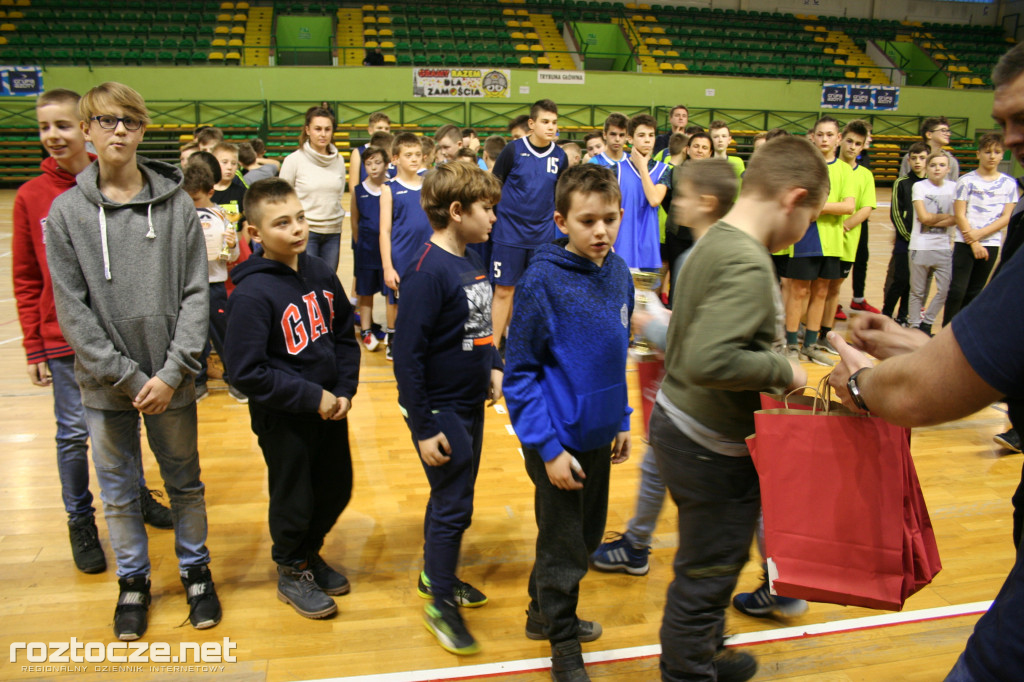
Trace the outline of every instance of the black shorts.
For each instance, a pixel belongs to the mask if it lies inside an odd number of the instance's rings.
[[[773,265],[774,263],[777,278],[783,278],[788,276],[786,275],[788,261],[790,260],[790,256],[786,255],[772,255]]]
[[[848,277],[851,271],[854,264],[853,262],[840,261],[840,278],[844,279]]]
[[[839,257],[809,256],[807,257],[791,257],[785,267],[786,272],[785,277],[796,280],[807,281],[813,281],[817,279],[826,279],[830,280],[841,279]]]

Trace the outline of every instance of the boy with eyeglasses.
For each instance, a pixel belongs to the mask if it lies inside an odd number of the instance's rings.
[[[149,120],[144,100],[136,91],[120,83],[107,82],[90,90],[79,102],[79,116],[99,158],[77,176],[77,185],[54,200],[46,225],[46,247],[58,321],[76,355],[75,374],[80,387],[106,519],[116,559],[120,594],[114,614],[114,636],[121,641],[137,640],[145,633],[150,595],[150,560],[138,493],[139,412],[145,422],[148,441],[160,467],[173,512],[176,554],[194,628],[213,628],[221,619],[221,608],[210,574],[204,487],[200,479],[194,378],[208,331],[208,268],[203,232],[191,198],[181,189],[182,172],[174,166],[136,156]]]
[[[955,184],[959,177],[959,165],[955,156],[942,148],[949,145],[951,136],[951,131],[948,119],[943,116],[926,118],[922,123],[920,130],[922,140],[929,148],[929,154],[944,152],[949,160],[949,171],[945,178]],[[902,159],[899,176],[908,176],[911,171],[909,151]]]

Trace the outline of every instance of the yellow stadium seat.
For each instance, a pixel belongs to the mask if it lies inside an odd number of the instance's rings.
[[[376,17],[375,17],[371,15],[365,15],[364,14],[363,19],[364,24],[375,24],[376,22]]]
[[[225,10],[232,10],[235,8],[234,3],[225,1],[227,2],[222,2],[220,5],[220,9]]]
[[[396,56],[393,54],[384,54],[384,62],[387,64],[393,64],[397,63]]]
[[[386,5],[377,5],[376,7],[376,11],[379,12],[385,12],[385,13],[390,11],[389,7]]]
[[[245,22],[249,19],[245,13],[237,13],[233,15],[232,20],[235,22]]]
[[[686,65],[682,63],[676,63],[674,66],[674,70],[677,71],[688,71],[688,69]]]
[[[235,26],[230,29],[230,33],[232,34],[245,35],[245,27],[241,26]]]
[[[534,32],[529,32],[524,36],[528,40],[539,41],[539,36]]]
[[[535,63],[534,59],[529,56],[525,56],[520,58],[520,65],[534,65]]]
[[[210,62],[217,61],[223,61],[225,57],[224,53],[218,52],[209,52],[208,58]]]
[[[390,29],[378,29],[378,37],[382,37],[393,36],[394,32]]]
[[[227,46],[227,41],[222,38],[216,38],[211,41],[211,47],[223,47]]]
[[[375,6],[371,4],[367,4],[362,6],[362,11],[367,12],[371,12],[375,11]]]
[[[543,52],[544,50],[543,46],[539,44],[530,44],[529,48],[531,52]]]
[[[508,20],[505,24],[510,28],[519,28],[520,25],[518,21],[513,19],[514,20]]]
[[[226,23],[231,22],[232,18],[231,14],[225,13],[216,15],[216,20],[219,22]]]
[[[226,26],[220,25],[215,27],[215,34],[226,34],[230,33],[230,29]]]
[[[395,43],[391,41],[382,41],[379,45],[381,49],[394,49],[395,47]]]
[[[529,46],[521,43],[514,45],[514,50],[518,52],[521,51],[526,52],[524,51],[529,51]]]
[[[249,3],[244,1],[235,2],[235,10],[247,10],[250,8]]]
[[[392,22],[392,18],[388,16],[378,16],[377,19],[377,23],[380,24],[391,24]]]
[[[373,40],[369,40],[364,42],[364,47],[370,49],[380,47],[379,43]]]
[[[228,41],[228,45],[234,47],[242,47],[244,43],[241,39],[233,38]]]
[[[11,32],[16,30],[15,25],[10,23],[5,23],[0,26],[0,31],[7,32]]]
[[[517,40],[524,40],[525,36],[522,32],[514,31],[509,34],[510,39]]]
[[[238,51],[228,52],[225,56],[225,60],[241,60],[241,55]]]
[[[364,36],[370,37],[374,37],[378,34],[377,33],[376,29],[372,28],[368,28],[363,31]]]

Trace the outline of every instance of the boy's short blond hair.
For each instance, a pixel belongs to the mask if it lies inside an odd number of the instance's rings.
[[[827,166],[820,151],[807,139],[794,136],[783,136],[768,141],[750,158],[743,177],[741,196],[756,195],[763,199],[774,199],[794,188],[807,189],[807,195],[801,203],[802,206],[817,206],[828,196],[830,185]]]
[[[931,152],[926,158],[926,167],[934,158],[944,158],[947,162],[947,166],[950,166],[949,157],[944,151],[941,150],[936,152]]]
[[[381,121],[385,122],[390,126],[391,122],[390,118],[386,113],[377,111],[370,114],[368,121],[368,127],[373,127],[377,123]]]
[[[421,147],[421,151],[425,157],[433,153],[436,146],[434,141],[432,138],[425,136],[416,136]],[[392,146],[392,156],[395,156],[400,145],[393,143]],[[405,146],[412,146],[411,143],[406,143]],[[410,135],[415,135],[411,133],[407,133]]]
[[[78,93],[67,89],[59,88],[46,91],[37,97],[36,104],[36,108],[56,104],[68,104],[77,107],[81,97]]]
[[[90,122],[93,116],[110,113],[110,108],[115,107],[120,108],[126,114],[141,120],[147,126],[151,121],[145,102],[139,93],[129,86],[116,82],[106,82],[91,89],[79,100],[78,107],[79,115],[82,121]]]
[[[434,230],[443,230],[449,225],[449,211],[452,204],[458,201],[466,212],[473,203],[482,202],[495,206],[501,198],[501,183],[495,176],[472,164],[451,162],[443,164],[427,172],[424,176],[421,192],[421,204]]]
[[[669,155],[674,156],[683,152],[688,145],[689,140],[689,136],[684,133],[671,133],[668,145]]]
[[[590,163],[586,163],[567,169],[558,180],[555,192],[555,210],[564,217],[568,217],[572,202],[572,196],[576,194],[598,194],[609,202],[621,206],[621,191],[618,181],[614,172],[608,168]]]
[[[713,195],[717,201],[717,208],[714,218],[718,219],[725,215],[733,206],[739,185],[735,172],[729,162],[720,158],[707,158],[709,159],[691,160],[684,164],[679,171],[679,181],[673,185],[674,196],[680,195],[688,183],[695,190],[698,195]]]
[[[291,196],[297,196],[295,189],[284,179],[277,177],[260,179],[249,186],[243,198],[243,209],[247,222],[258,230],[262,229],[263,211],[265,205],[269,203],[281,203],[285,201]]]
[[[220,151],[225,151],[233,153],[237,156],[238,154],[238,146],[233,143],[226,141],[220,141],[212,148],[212,152],[215,154]]]
[[[730,130],[729,125],[725,120],[718,119],[711,122],[708,129],[708,132],[721,129]]]

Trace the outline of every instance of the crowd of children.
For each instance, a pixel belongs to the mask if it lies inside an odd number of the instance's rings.
[[[232,396],[246,404],[268,471],[271,557],[278,569],[277,597],[307,618],[328,618],[351,585],[319,552],[352,495],[353,471],[346,417],[358,388],[361,345],[394,361],[399,403],[430,488],[424,519],[424,556],[416,592],[427,600],[423,621],[444,649],[460,655],[480,651],[459,609],[487,604],[483,591],[457,578],[461,539],[471,524],[486,405],[505,397],[535,493],[537,544],[528,590],[526,637],[550,642],[555,680],[587,680],[580,644],[600,638],[601,625],[578,617],[579,583],[589,567],[644,576],[655,522],[667,491],[679,508],[679,545],[661,633],[663,679],[749,679],[757,668],[752,655],[722,648],[724,614],[758,524],[760,498],[746,445],[759,392],[804,385],[803,361],[828,365],[839,293],[863,243],[860,231],[876,205],[874,175],[860,160],[871,135],[866,122],[820,118],[805,140],[778,130],[758,136],[749,162],[727,152],[735,142],[726,121],[693,127],[685,105],[670,110],[671,132],[659,136],[653,116],[612,114],[580,143],[558,139],[558,105],[544,98],[508,125],[512,141],[445,124],[430,138],[407,132],[392,135],[386,114],[369,117],[370,142],[352,151],[348,169],[334,142],[335,114],[322,105],[307,110],[298,148],[279,165],[265,158],[260,140],[235,145],[214,128],[202,128],[182,150],[180,169],[136,155],[149,120],[145,102],[129,86],[105,82],[82,97],[63,89],[41,95],[36,109],[44,149],[43,175],[22,187],[15,203],[14,278],[30,378],[38,386],[53,385],[60,475],[75,564],[85,573],[105,570],[88,487],[87,437],[91,443],[120,584],[113,631],[123,641],[144,635],[151,592],[145,522],[173,530],[192,626],[213,627],[222,615],[208,563],[204,487],[199,475],[196,402],[208,395],[206,359],[215,349]],[[957,180],[945,118],[927,119],[893,190],[891,214],[896,233],[882,312],[929,333],[945,303],[945,325],[979,293],[992,271],[1018,192],[1015,180],[998,172],[1003,139],[986,134],[978,145],[979,168]],[[656,400],[635,515],[625,532],[603,543],[611,472],[632,450],[625,364],[632,326],[665,351],[666,377]],[[673,313],[635,309],[631,269],[663,273]],[[766,583],[732,602],[750,615],[796,614],[807,605],[772,596]],[[140,415],[171,503],[170,513],[151,497],[141,470]],[[354,264],[351,290],[338,279],[346,182]],[[386,326],[373,324],[374,295],[386,295]],[[931,280],[938,292],[926,306]]]

